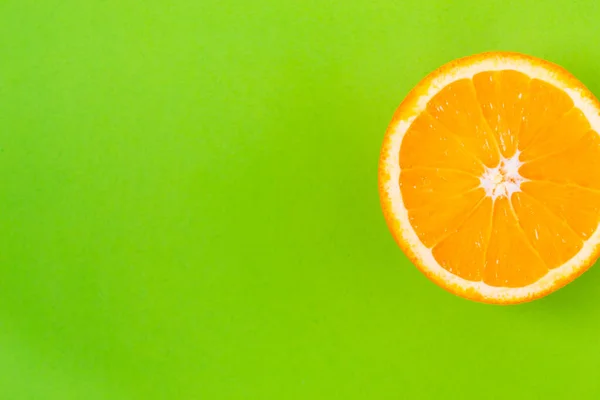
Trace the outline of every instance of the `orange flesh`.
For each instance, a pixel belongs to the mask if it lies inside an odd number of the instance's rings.
[[[600,137],[591,129],[588,121],[565,92],[543,81],[530,78],[518,71],[481,72],[470,79],[459,80],[445,87],[428,102],[425,112],[418,116],[405,134],[400,151],[400,187],[411,225],[424,245],[431,249],[434,257],[443,268],[469,281],[482,281],[491,286],[520,287],[536,282],[551,269],[559,267],[580,251],[584,243],[594,232],[600,219]],[[508,159],[516,155],[522,163],[518,171],[524,181],[516,192],[491,198],[480,184],[480,179],[487,168],[497,167],[503,159]]]

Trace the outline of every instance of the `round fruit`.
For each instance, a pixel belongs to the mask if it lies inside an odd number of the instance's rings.
[[[398,244],[415,265],[434,282],[453,293],[476,301],[507,304],[532,300],[551,293],[576,278],[594,263],[600,251],[600,155],[600,104],[584,85],[561,67],[537,58],[515,53],[493,52],[460,59],[444,66],[429,75],[414,88],[396,111],[385,135],[379,166],[379,189],[383,211],[389,227]]]

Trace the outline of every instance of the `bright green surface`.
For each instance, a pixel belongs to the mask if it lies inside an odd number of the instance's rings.
[[[61,0],[0,0],[0,255],[0,396],[1,400],[306,399],[596,399],[600,397],[600,268],[593,269],[572,285],[543,300],[517,307],[492,307],[455,298],[428,281],[408,262],[389,235],[379,208],[376,180],[379,147],[391,114],[410,88],[432,69],[456,57],[492,49],[524,51],[562,64],[600,94],[600,3],[593,1],[459,1],[371,1]]]

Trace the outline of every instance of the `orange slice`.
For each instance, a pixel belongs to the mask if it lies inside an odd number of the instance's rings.
[[[434,282],[453,293],[476,301],[505,304],[529,301],[551,293],[576,278],[594,263],[600,252],[600,146],[600,103],[577,79],[560,67],[543,60],[521,54],[494,52],[467,57],[448,64],[433,72],[416,86],[398,108],[386,133],[381,153],[379,172],[379,189],[383,211],[388,225],[398,244],[416,266]]]

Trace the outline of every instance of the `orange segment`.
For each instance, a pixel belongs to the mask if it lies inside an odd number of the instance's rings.
[[[481,280],[482,271],[480,266],[485,264],[485,254],[490,236],[491,223],[492,201],[490,198],[485,198],[478,205],[471,215],[467,218],[463,224],[453,231],[443,240],[432,249],[433,255],[443,268],[465,279],[474,281]]]
[[[466,298],[489,303],[517,303],[541,297],[558,289],[574,279],[591,266],[600,252],[600,103],[579,81],[562,68],[542,60],[518,54],[497,52],[478,55],[455,61],[433,72],[414,89],[399,107],[387,131],[382,148],[379,170],[379,191],[386,221],[400,247],[423,273],[443,288]]]
[[[589,131],[578,139],[572,146],[567,148],[562,152],[528,162],[521,167],[520,172],[523,177],[533,180],[539,180],[550,181],[562,184],[574,184],[589,188],[600,189],[600,138],[595,131]],[[567,134],[571,133],[567,130]]]
[[[406,169],[402,170],[400,182],[403,196],[407,209],[412,209],[424,206],[439,201],[441,197],[445,199],[462,196],[469,191],[479,187],[480,181],[476,176],[457,170],[450,169],[424,168],[417,168],[411,169]]]
[[[504,71],[496,71],[482,72],[473,76],[473,81],[476,91],[478,100],[483,110],[483,114],[494,134],[502,156],[507,157],[514,155],[517,149],[518,134],[522,120],[522,115],[525,102],[529,95],[530,78],[526,75],[516,71],[508,70]]]
[[[551,84],[538,79],[532,79],[530,83],[530,90],[527,103],[523,110],[522,118],[522,122],[519,133],[519,149],[523,150],[528,147],[539,132],[543,129],[552,126],[555,122],[572,108],[574,104],[571,98],[562,90]]]
[[[482,163],[472,154],[465,150],[464,145],[458,137],[450,132],[429,114],[423,113],[416,118],[406,133],[400,153],[401,167],[409,169],[416,167],[447,168],[461,170],[479,175],[484,171]]]
[[[567,223],[571,228],[575,232],[583,239],[587,239],[593,234],[597,227],[600,216],[600,191],[596,191],[572,185],[564,185],[551,182],[539,181],[530,181],[522,184],[521,188],[523,192],[534,198],[549,209],[556,216]]]
[[[535,282],[547,273],[548,269],[539,254],[529,242],[515,215],[507,198],[502,196],[495,201],[492,222],[492,230],[487,250],[485,262],[482,273],[483,282],[492,286],[521,287]]]
[[[523,150],[520,159],[526,161],[533,160],[545,156],[560,152],[576,144],[578,140],[590,130],[590,124],[579,108],[572,108],[551,126],[540,129],[539,134],[532,138],[529,146]]]
[[[515,193],[512,198],[512,202],[518,222],[525,234],[527,242],[529,242],[540,256],[549,268],[555,268],[563,264],[577,253],[583,245],[583,241],[566,222],[551,211],[532,196],[525,193]]]
[[[420,207],[408,210],[408,214],[410,222],[419,236],[419,238],[426,246],[431,247],[439,242],[450,232],[458,227],[469,215],[483,198],[485,194],[482,189],[478,189],[452,197],[440,199],[436,202],[424,205]]]
[[[459,138],[465,150],[472,154],[488,166],[495,166],[499,160],[497,147],[492,133],[482,113],[481,107],[477,100],[473,82],[469,79],[463,79],[452,83],[444,88],[427,103],[426,111]]]

